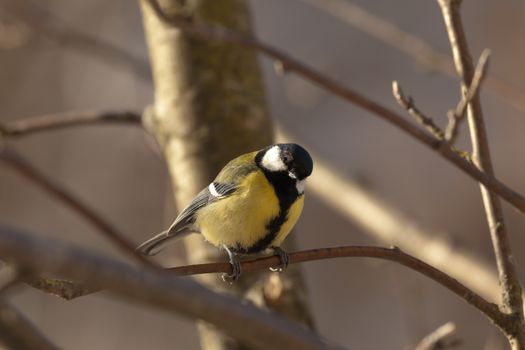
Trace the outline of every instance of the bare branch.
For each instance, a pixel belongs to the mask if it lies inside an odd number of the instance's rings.
[[[471,288],[482,294],[486,298],[496,300],[495,290],[491,286],[496,284],[487,266],[466,252],[454,252],[449,244],[435,236],[431,238],[414,223],[401,216],[377,198],[356,186],[348,179],[343,179],[316,157],[316,173],[322,172],[318,177],[331,179],[321,183],[312,179],[310,183],[311,189],[323,200],[327,200],[323,194],[334,192],[324,187],[328,184],[336,184],[339,192],[338,202],[345,201],[339,205],[334,205],[336,210],[340,211],[344,207],[343,214],[349,217],[384,242],[393,242],[404,247],[412,254],[419,255],[440,269],[463,281]],[[110,121],[140,123],[140,115],[132,112],[115,112],[113,113],[89,113],[81,114],[67,113],[59,115],[27,118],[7,124],[7,129],[15,130],[14,135],[25,135],[33,132],[80,124]],[[51,294],[55,294],[69,300],[83,295],[93,293],[92,289],[74,282],[41,277],[36,279],[26,280],[26,283]],[[374,225],[370,225],[362,220],[357,208],[361,209],[367,218],[371,216],[376,218]],[[383,229],[384,225],[376,225],[383,220],[389,223],[387,232]],[[393,234],[397,237],[406,237],[405,241],[396,241]],[[403,228],[407,231],[401,236],[396,233]],[[279,138],[283,139],[282,130],[279,130]],[[334,207],[332,199],[327,202]],[[424,250],[420,250],[421,245],[428,248]],[[444,251],[448,257],[443,260]],[[286,135],[287,140],[292,136]],[[435,251],[441,252],[436,256]],[[112,115],[116,116],[114,120]]]
[[[408,111],[408,112],[415,120],[417,122],[427,129],[436,139],[440,140],[444,140],[444,133],[439,126],[435,124],[432,118],[428,117],[421,112],[415,105],[411,96],[406,97],[397,81],[392,81],[392,88],[393,94],[396,100],[401,107]]]
[[[141,115],[133,112],[125,111],[120,111],[116,112],[70,112],[51,115],[47,115],[18,119],[10,122],[4,125],[0,125],[0,135],[6,138],[14,138],[28,135],[39,132],[64,128],[64,127],[104,123],[104,124],[123,123],[135,124],[140,125],[141,121]]]
[[[344,246],[340,247],[324,248],[313,249],[289,254],[291,264],[299,263],[316,260],[320,260],[337,258],[364,257],[393,261],[416,271],[440,284],[454,293],[482,312],[496,323],[502,326],[502,315],[495,304],[489,302],[454,279],[441,271],[410,255],[405,253],[396,247],[388,248],[361,246]],[[216,263],[177,267],[168,269],[170,271],[178,275],[191,275],[207,273],[232,273],[231,263],[226,262],[224,263]],[[279,258],[276,256],[272,256],[242,262],[242,270],[245,272],[267,269],[279,265]]]
[[[59,348],[54,345],[38,330],[26,318],[19,310],[0,297],[0,342],[2,342],[10,348],[20,350],[54,350]]]
[[[490,54],[490,50],[485,49],[482,53],[478,61],[471,84],[459,102],[455,109],[448,112],[447,116],[449,121],[445,133],[445,138],[449,144],[453,145],[457,134],[457,130],[466,113],[468,105],[474,97],[478,95],[480,86],[486,75]]]
[[[422,39],[410,33],[404,31],[393,23],[368,11],[354,2],[342,0],[300,0],[319,10],[325,12],[363,32],[396,50],[405,54],[427,69],[436,71],[450,77],[455,78],[456,74],[453,63],[449,56],[440,52]],[[486,82],[487,91],[520,111],[525,111],[525,91],[521,87],[513,86],[501,79],[493,77],[487,77]]]
[[[275,49],[246,36],[234,32],[230,32],[220,27],[213,27],[195,26],[195,31],[192,25],[183,20],[173,20],[165,15],[153,0],[144,0],[153,5],[155,10],[162,15],[164,20],[195,35],[213,40],[235,43],[245,47],[256,49],[276,59],[284,65],[287,70],[293,71],[314,82],[335,94],[385,119],[414,137],[424,144],[437,151],[445,158],[469,175],[483,184],[492,191],[500,196],[521,211],[525,213],[525,198],[508,187],[493,177],[482,172],[453,150],[447,147],[441,147],[441,143],[404,120],[403,117],[388,109],[325,77],[319,73],[283,54]],[[0,126],[0,134],[9,133],[8,128]]]
[[[182,17],[171,17],[163,12],[156,0],[142,0],[149,4],[161,20],[168,24],[196,37],[239,45],[248,48],[257,50],[280,62],[285,70],[294,72],[311,81],[338,96],[382,118],[409,134],[422,143],[433,149],[460,169],[486,186],[514,206],[523,213],[525,213],[525,198],[495,178],[484,173],[449,147],[442,147],[442,142],[405,120],[402,116],[383,106],[367,98],[353,90],[343,86],[313,69],[281,52],[273,47],[259,41],[252,37],[235,32],[219,26],[208,26],[192,23]]]
[[[213,324],[245,342],[261,349],[334,349],[338,347],[329,344],[307,329],[268,312],[260,310],[251,304],[243,303],[233,297],[214,292],[189,279],[174,278],[165,272],[148,268],[131,266],[107,257],[101,256],[59,241],[42,238],[26,234],[16,229],[0,226],[0,255],[9,262],[16,264],[34,273],[48,273],[75,280],[81,280],[91,287],[103,289],[119,296],[163,310],[178,313],[193,319],[200,319]]]
[[[415,350],[441,350],[448,349],[456,347],[461,343],[459,339],[452,338],[456,332],[456,327],[454,323],[448,322],[435,330],[431,333],[426,336],[419,342],[415,348]]]
[[[461,249],[448,241],[444,232],[426,227],[403,214],[395,204],[389,203],[369,189],[364,188],[360,183],[343,174],[314,153],[311,153],[315,164],[315,173],[308,181],[308,190],[326,205],[361,228],[377,241],[398,246],[408,253],[421,259],[433,266],[457,279],[486,298],[492,301],[499,301],[501,296],[498,285],[498,278],[493,267],[488,263],[465,249]],[[293,141],[305,145],[307,149],[312,149],[306,144],[278,126],[277,131],[277,142],[288,142]]]
[[[44,190],[53,197],[59,200],[75,211],[79,214],[102,234],[115,244],[120,250],[141,263],[151,267],[157,267],[154,263],[135,251],[135,246],[127,240],[123,234],[106,221],[98,214],[77,198],[67,190],[51,180],[39,171],[31,164],[13,150],[4,145],[0,150],[0,160],[14,169]]]
[[[515,267],[509,241],[504,222],[500,199],[482,185],[481,190],[495,254],[502,289],[504,309],[515,318],[514,327],[507,335],[513,349],[525,349],[525,324],[523,310],[522,290]],[[474,68],[465,35],[459,10],[461,1],[455,0],[437,0],[444,19],[457,71],[462,81],[462,93],[466,96],[468,88],[472,83],[474,75]],[[490,175],[494,174],[493,166],[491,161],[490,152],[479,96],[475,93],[468,105],[468,115],[473,152],[473,162],[481,170]]]
[[[349,217],[375,237],[384,242],[394,243],[401,246],[410,253],[430,262],[436,267],[461,280],[468,286],[489,299],[496,300],[498,296],[496,290],[497,281],[484,263],[467,252],[451,248],[447,242],[433,233],[429,235],[427,231],[398,213],[394,209],[360,187],[347,178],[343,178],[324,163],[316,156],[316,172],[317,176],[311,179],[310,187],[319,197],[344,215]],[[88,113],[82,114],[66,113],[61,115],[26,118],[8,124],[7,128],[13,130],[15,135],[22,136],[33,132],[86,123],[91,123],[111,121],[127,123],[140,123],[140,114],[131,112],[114,112],[112,113]],[[83,295],[87,292],[83,286],[67,281],[56,285],[53,279],[43,278],[27,282],[39,289],[64,290],[56,293],[67,299],[71,299]],[[332,198],[326,198],[326,193],[334,193],[333,190],[325,188],[328,184],[335,184],[339,194],[335,203]],[[282,136],[283,131],[279,128],[279,138],[292,139],[290,135]],[[315,178],[325,178],[331,180],[318,182]],[[376,218],[373,224],[369,223],[368,217]],[[405,232],[400,236],[396,233],[404,228]],[[387,226],[378,224],[380,222],[389,222]],[[421,246],[428,247],[421,251]],[[116,115],[115,120],[110,115]],[[445,253],[447,258],[442,258]],[[399,238],[407,238],[400,241]]]
[[[289,254],[291,264],[328,259],[356,257],[366,257],[392,261],[398,263],[418,272],[440,284],[454,293],[471,305],[479,310],[500,327],[507,327],[507,321],[496,305],[489,302],[453,278],[418,259],[403,252],[398,247],[390,248],[359,246],[341,246],[343,247],[321,248],[297,252]],[[77,283],[63,280],[46,279],[41,282],[31,283],[31,285],[48,293],[56,295],[68,300],[77,297],[89,294],[98,290],[91,287],[86,288]],[[184,276],[214,273],[232,273],[232,265],[228,262],[221,262],[182,266],[165,269],[176,276]],[[277,256],[271,256],[242,261],[241,265],[244,273],[268,269],[279,265],[280,261]]]
[[[154,0],[143,0],[148,2],[163,20],[191,34],[208,39],[234,43],[249,48],[256,49],[277,60],[285,70],[294,71],[305,78],[316,83],[331,92],[385,119],[431,148],[437,151],[446,159],[510,203],[522,212],[525,212],[525,198],[508,187],[492,176],[485,174],[477,169],[452,149],[441,147],[439,142],[430,137],[405,121],[403,117],[388,109],[325,77],[321,74],[271,47],[252,38],[218,27],[194,26],[184,19],[171,18],[164,14],[158,5]],[[104,44],[98,49],[104,53]],[[92,37],[89,41],[93,41],[98,45]],[[0,135],[3,129],[0,125]]]

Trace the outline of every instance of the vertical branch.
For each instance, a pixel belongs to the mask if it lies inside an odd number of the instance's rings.
[[[145,113],[144,124],[160,143],[169,168],[177,206],[182,208],[203,188],[209,184],[219,171],[229,160],[242,153],[255,150],[272,143],[272,131],[264,94],[256,53],[236,45],[213,42],[193,37],[169,23],[169,18],[178,18],[185,23],[216,23],[242,33],[251,33],[251,21],[246,0],[207,1],[141,0],[146,35],[152,67],[155,90],[155,105]],[[308,308],[302,296],[304,292],[297,269],[293,268],[278,277],[288,279],[282,284],[293,287],[279,295],[279,301],[275,305],[289,305],[285,312],[286,316],[305,324],[310,324]],[[265,288],[258,289],[259,284],[247,279],[254,276],[246,276],[234,285],[227,287],[218,276],[201,276],[200,280],[215,289],[221,289],[244,297],[248,291],[253,300],[262,300],[265,307],[272,307],[266,302]],[[187,237],[185,241],[190,263],[216,260],[219,250],[204,242],[201,237]],[[206,349],[235,349],[243,346],[234,341],[207,327],[200,326],[202,347]]]
[[[513,349],[525,349],[525,335],[521,289],[514,264],[512,253],[503,217],[501,203],[498,197],[488,191],[485,186],[481,185],[482,196],[495,253],[503,298],[503,306],[505,311],[515,316],[516,320],[516,328],[513,334],[508,335]],[[467,43],[459,11],[461,0],[438,0],[444,18],[457,72],[461,78],[462,94],[466,94],[474,75],[474,67]],[[476,93],[469,101],[467,111],[473,152],[472,159],[475,165],[481,170],[490,175],[494,174],[486,131],[479,97]]]

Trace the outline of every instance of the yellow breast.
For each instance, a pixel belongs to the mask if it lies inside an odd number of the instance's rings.
[[[279,214],[279,202],[273,188],[262,172],[254,171],[245,178],[241,186],[235,193],[228,197],[206,206],[197,212],[195,224],[200,230],[205,239],[216,246],[226,245],[228,247],[239,247],[247,249],[264,236],[267,232],[266,225],[271,219]]]
[[[280,246],[284,240],[290,232],[296,223],[302,212],[304,204],[304,195],[302,195],[292,204],[288,212],[287,220],[283,224],[275,239],[273,241],[271,245],[274,246]]]

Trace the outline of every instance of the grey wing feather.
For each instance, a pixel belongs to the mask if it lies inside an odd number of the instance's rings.
[[[143,243],[136,250],[145,255],[155,255],[166,246],[187,235],[194,232],[198,232],[198,229],[193,226],[195,220],[194,216],[195,212],[209,203],[226,197],[234,192],[238,188],[232,184],[228,184],[213,182],[211,185],[202,190],[178,216],[168,230],[164,231]],[[211,187],[212,192],[209,191]]]

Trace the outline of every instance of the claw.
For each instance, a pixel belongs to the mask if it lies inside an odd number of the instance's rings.
[[[231,265],[233,270],[231,274],[224,274],[221,276],[223,281],[232,284],[239,279],[239,278],[241,274],[241,264],[238,255],[231,251],[225,246],[222,247],[227,251],[229,257],[229,261]]]
[[[273,253],[279,257],[281,264],[279,267],[270,267],[270,271],[275,272],[281,272],[288,267],[289,263],[289,257],[288,253],[281,248],[279,247],[273,247],[269,248],[273,251]]]

